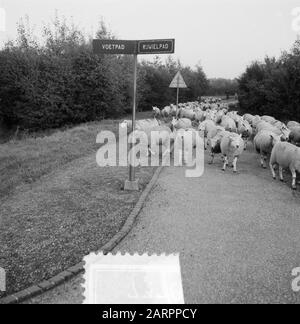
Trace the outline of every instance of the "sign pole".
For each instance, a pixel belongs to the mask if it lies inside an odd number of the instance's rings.
[[[172,88],[176,88],[177,90],[177,95],[176,102],[177,110],[176,117],[178,120],[179,112],[179,96],[180,88],[187,88],[187,86],[179,70],[176,75],[172,81],[169,87]]]
[[[134,61],[133,82],[133,98],[132,119],[132,143],[136,142],[135,141],[135,134],[134,134],[136,126],[136,116],[137,94],[137,65],[138,57],[136,52],[134,55]],[[132,164],[134,161],[134,152],[133,148],[134,144],[131,144],[130,147],[131,152],[130,155],[129,176],[129,180],[125,182],[124,190],[134,191],[138,191],[139,189],[139,185],[135,175],[135,168]]]
[[[133,99],[132,122],[132,143],[135,143],[136,116],[137,100],[137,77],[138,55],[141,54],[173,54],[175,51],[175,39],[146,40],[115,40],[107,39],[105,40],[93,39],[93,50],[94,54],[121,55],[134,55],[133,88]],[[136,179],[135,168],[132,164],[133,164],[135,157],[133,149],[134,144],[130,144],[130,154],[129,179],[125,181],[124,190],[136,191],[139,190],[138,180]],[[178,97],[179,95],[179,88],[178,90]],[[178,101],[177,106],[178,108]]]
[[[133,100],[132,119],[132,134],[134,135],[136,122],[136,106],[137,86],[137,54],[134,54],[134,71],[133,76],[134,80],[133,85]],[[133,182],[134,180],[135,182],[135,169],[132,165],[132,163],[130,163],[130,169],[129,180]],[[133,162],[134,156],[133,151],[131,151],[131,162]],[[134,141],[134,137],[133,138]]]
[[[178,118],[179,112],[179,87],[177,87],[177,99],[176,103],[177,109],[176,118]]]

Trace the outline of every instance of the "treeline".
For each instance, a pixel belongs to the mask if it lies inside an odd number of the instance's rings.
[[[279,59],[267,57],[263,62],[256,61],[249,66],[239,80],[239,98],[242,111],[262,115],[269,115],[273,116],[277,119],[284,121],[291,120],[300,120],[300,41],[296,41],[292,49],[288,52],[283,52]]]
[[[236,79],[230,80],[232,79],[217,78],[213,78],[215,79],[209,79],[209,88],[207,94],[210,96],[227,96],[227,97],[236,95],[238,91],[238,82]]]
[[[36,130],[59,127],[70,124],[74,124],[119,116],[130,111],[132,99],[132,80],[133,60],[131,56],[116,55],[112,56],[99,56],[92,54],[92,37],[87,37],[73,25],[67,25],[66,20],[56,17],[52,26],[44,26],[42,34],[42,41],[37,41],[28,23],[21,22],[18,28],[18,35],[17,39],[6,44],[5,48],[0,51],[0,121],[6,125],[29,130]],[[152,109],[152,106],[165,107],[176,100],[176,91],[168,87],[176,73],[180,68],[189,87],[181,92],[181,101],[188,101],[195,100],[206,93],[209,83],[200,65],[193,69],[181,65],[170,56],[163,62],[157,57],[151,62],[143,61],[139,63],[138,72],[138,104],[139,110]],[[100,39],[115,38],[102,21],[96,34],[96,38]]]

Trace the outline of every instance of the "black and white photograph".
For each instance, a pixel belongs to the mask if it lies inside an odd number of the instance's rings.
[[[0,304],[99,305],[97,320],[115,319],[133,322],[145,319],[169,319],[200,320],[199,306],[205,304],[300,304],[300,0],[0,0]]]

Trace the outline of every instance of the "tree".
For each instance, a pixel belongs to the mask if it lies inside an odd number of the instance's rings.
[[[290,52],[283,52],[279,59],[266,57],[263,62],[255,62],[248,66],[245,72],[239,79],[239,97],[242,110],[253,114],[266,115],[271,115],[278,119],[285,121],[293,119],[300,120],[300,113],[299,109],[300,105],[300,42],[297,41]]]

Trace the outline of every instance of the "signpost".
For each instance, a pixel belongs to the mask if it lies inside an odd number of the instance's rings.
[[[177,88],[177,107],[177,112],[178,114],[179,102],[179,89],[182,88],[187,88],[187,86],[184,80],[180,71],[178,71],[176,75],[172,81],[169,87],[172,88]]]
[[[122,41],[118,40],[93,40],[93,49],[95,54],[135,54],[136,52],[136,42],[134,41],[130,41],[126,40]]]
[[[138,55],[157,54],[171,54],[175,52],[175,39],[144,40],[102,40],[94,39],[93,42],[93,49],[95,54],[104,54],[111,55],[115,54],[124,55],[133,55],[134,59],[133,84],[133,99],[132,122],[132,132],[134,135],[136,120],[136,106],[137,84],[137,71]],[[126,181],[124,189],[127,190],[135,191],[139,190],[139,186],[135,176],[135,169],[130,162],[129,175],[129,180]],[[133,162],[134,156],[131,156],[131,162]],[[134,154],[133,150],[130,151]]]
[[[167,39],[165,40],[152,40],[138,41],[138,54],[170,54],[174,53],[175,48],[175,40],[173,39]]]

